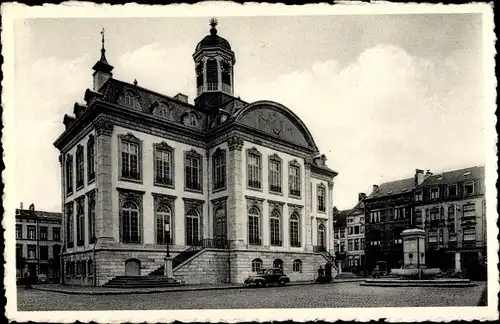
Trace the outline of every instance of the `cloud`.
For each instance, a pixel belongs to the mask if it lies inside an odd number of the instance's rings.
[[[72,61],[62,61],[52,57],[38,59],[31,65],[21,65],[16,69],[15,88],[16,93],[15,112],[15,151],[11,153],[15,156],[16,176],[16,185],[19,191],[16,196],[20,201],[27,203],[34,202],[36,206],[49,207],[58,204],[61,193],[60,188],[60,172],[58,160],[58,151],[52,144],[64,129],[62,119],[65,113],[72,114],[73,104],[77,101],[82,101],[85,89],[92,86],[90,63],[89,57],[82,57]]]
[[[483,133],[482,107],[477,104],[481,88],[474,85],[464,85],[463,72],[456,68],[463,62],[461,57],[449,57],[443,64],[412,56],[400,47],[389,44],[380,44],[361,53],[355,61],[341,69],[335,60],[314,63],[309,69],[280,76],[267,82],[261,82],[258,77],[238,80],[235,87],[244,99],[271,99],[283,103],[294,111],[308,126],[321,150],[328,156],[330,167],[340,172],[336,180],[334,203],[343,208],[348,208],[356,202],[357,192],[370,190],[371,184],[411,176],[415,168],[435,168],[444,169],[456,167],[460,162],[473,164],[482,161],[483,148],[473,143],[482,143]]]
[[[309,68],[278,76],[263,78],[243,68],[235,71],[235,95],[247,101],[275,100],[292,109],[307,125],[321,150],[327,155],[329,166],[340,173],[336,180],[334,202],[339,208],[350,208],[356,201],[358,192],[369,191],[373,183],[411,176],[415,168],[451,168],[461,163],[476,163],[484,156],[483,148],[476,143],[483,143],[483,127],[480,82],[467,83],[463,80],[477,81],[468,69],[459,68],[470,64],[470,55],[461,53],[439,61],[412,56],[402,48],[391,44],[380,44],[364,51],[349,64],[334,59],[313,63]],[[20,187],[19,197],[27,202],[32,200],[52,206],[58,202],[60,194],[60,172],[56,150],[51,143],[63,131],[62,118],[65,113],[71,113],[73,102],[82,100],[84,91],[92,85],[91,77],[93,60],[86,56],[73,61],[63,61],[52,58],[39,59],[34,64],[20,67],[16,83],[17,95],[16,109],[18,181],[30,187]],[[115,62],[114,77],[127,82],[137,79],[139,85],[171,96],[183,91],[193,99],[196,91],[192,49],[153,43],[125,53]]]

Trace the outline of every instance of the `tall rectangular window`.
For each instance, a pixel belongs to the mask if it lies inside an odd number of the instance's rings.
[[[67,247],[69,248],[73,247],[74,236],[73,229],[73,205],[74,204],[70,203],[66,206],[66,239]]]
[[[418,202],[423,200],[423,194],[422,190],[419,190],[415,192],[415,201],[417,201]]]
[[[84,153],[83,146],[79,145],[78,145],[76,153],[76,185],[77,189],[83,186],[84,182]]]
[[[350,239],[348,241],[348,251],[353,251],[353,241],[354,240]]]
[[[122,141],[121,154],[121,176],[127,179],[140,180],[139,163],[139,144],[125,141]]]
[[[219,149],[214,152],[212,157],[213,177],[213,189],[218,190],[222,189],[226,187],[226,158],[225,151]]]
[[[155,151],[155,177],[154,182],[159,185],[172,186],[173,184],[173,155],[171,150],[157,148],[156,146]]]
[[[300,171],[300,167],[296,165],[289,165],[289,192],[291,196],[293,196],[300,197],[301,193]]]
[[[40,256],[40,260],[47,260],[49,259],[48,246],[42,246],[38,247],[40,248],[39,254]]]
[[[325,212],[326,210],[325,200],[326,192],[325,188],[322,186],[318,186],[317,189],[317,207],[319,212]]]
[[[439,197],[439,189],[437,188],[431,188],[430,191],[430,195],[431,199],[438,199]]]
[[[255,153],[248,153],[247,158],[247,168],[248,186],[249,188],[260,189],[261,189],[261,156]]]
[[[95,217],[95,195],[89,195],[88,200],[88,224],[89,230],[88,228],[89,236],[89,244],[92,244],[96,242],[96,238]]]
[[[57,228],[53,227],[52,230],[52,240],[55,241],[60,241],[60,228]]]
[[[364,250],[365,246],[365,240],[364,238],[360,238],[360,249],[363,250]]]
[[[457,185],[455,184],[451,185],[449,185],[448,188],[448,195],[451,196],[456,196],[457,194]]]
[[[20,224],[16,224],[16,239],[22,239],[22,225]]]
[[[269,161],[269,191],[279,193],[281,193],[282,189],[281,184],[281,161],[280,159],[275,157],[276,158],[271,158]]]
[[[370,214],[370,223],[376,223],[380,222],[380,211],[372,211]]]
[[[95,147],[94,136],[92,135],[91,134],[87,143],[87,178],[88,182],[89,182],[95,179]]]
[[[28,259],[36,259],[36,245],[29,245],[27,246],[28,250]]]
[[[40,240],[43,241],[47,241],[48,239],[48,228],[44,226],[39,228],[40,232]]]
[[[66,158],[65,164],[66,188],[66,194],[68,195],[72,193],[73,191],[73,159],[71,155],[67,155]]]
[[[76,201],[77,207],[77,236],[77,245],[80,246],[84,245],[84,199],[80,199]]]
[[[33,240],[37,239],[36,238],[36,226],[28,226],[28,239]]]
[[[360,232],[360,227],[361,226],[357,225],[355,226],[354,227],[354,234],[359,234]]]
[[[187,155],[185,159],[186,164],[185,165],[185,188],[193,190],[201,190],[200,175],[200,167],[201,161],[200,157]]]
[[[359,238],[356,239],[354,239],[354,250],[356,251],[360,250],[359,241],[360,243]]]
[[[23,258],[23,245],[21,244],[16,244],[16,260],[21,260],[19,259]]]

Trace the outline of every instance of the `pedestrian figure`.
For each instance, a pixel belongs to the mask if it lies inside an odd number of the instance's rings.
[[[379,278],[379,267],[380,266],[376,265],[373,271],[373,274],[374,278]]]
[[[26,271],[24,275],[24,283],[25,289],[30,289],[31,287],[31,282],[30,284],[31,277],[29,271]]]

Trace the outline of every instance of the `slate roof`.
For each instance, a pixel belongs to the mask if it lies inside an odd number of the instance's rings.
[[[405,179],[399,180],[383,183],[381,184],[378,189],[370,194],[366,199],[375,199],[388,196],[407,193],[412,191],[415,186],[415,182],[414,178],[409,178]]]
[[[465,168],[457,170],[448,171],[434,174],[426,178],[421,185],[417,186],[422,187],[452,184],[465,181],[470,180],[484,179],[485,173],[485,166],[475,166],[473,167]]]
[[[224,48],[228,50],[232,50],[229,42],[225,39],[215,34],[208,35],[201,40],[197,45],[196,47],[196,51],[197,51],[203,48],[219,47]]]
[[[346,225],[346,218],[348,214],[349,214],[351,210],[349,209],[347,210],[343,210],[339,212],[335,215],[333,216],[334,226],[334,227],[338,228],[347,226]]]
[[[52,212],[43,211],[39,211],[35,210],[33,216],[33,214],[30,210],[24,209],[16,209],[16,217],[29,218],[34,218],[36,217],[46,219],[50,219],[61,220],[62,218],[62,213]]]

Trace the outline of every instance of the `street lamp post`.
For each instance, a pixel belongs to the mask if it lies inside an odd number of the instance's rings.
[[[170,257],[169,245],[170,237],[170,226],[169,224],[165,224],[166,241],[167,245],[167,252],[166,256],[167,258]]]

